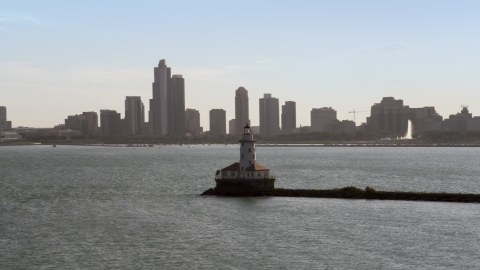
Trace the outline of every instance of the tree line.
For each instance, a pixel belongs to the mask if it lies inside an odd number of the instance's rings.
[[[217,137],[201,136],[182,137],[177,135],[157,136],[143,136],[139,135],[133,136],[110,136],[106,137],[94,136],[77,136],[66,139],[61,137],[50,135],[30,135],[25,137],[25,140],[30,142],[51,143],[69,143],[106,144],[214,144],[236,144],[240,138],[240,135],[222,135]],[[271,136],[266,136],[259,134],[255,134],[255,139],[259,143],[329,143],[352,142],[362,142],[377,141],[383,138],[389,138],[393,141],[399,136],[395,133],[387,131],[379,132],[360,132],[348,133],[342,132],[323,132],[297,133],[285,135]],[[469,143],[480,142],[480,131],[430,131],[423,133],[417,133],[413,135],[414,140],[409,143]]]

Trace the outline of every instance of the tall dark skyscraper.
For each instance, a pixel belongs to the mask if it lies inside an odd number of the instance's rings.
[[[141,97],[137,96],[127,96],[125,102],[125,135],[142,135],[142,125],[144,121],[144,106],[141,101]]]
[[[153,135],[166,135],[168,132],[168,90],[170,86],[171,73],[170,68],[167,67],[164,59],[159,61],[158,67],[154,67],[154,81],[152,84],[152,91],[153,97],[150,103],[150,113],[149,113],[152,131],[153,131]]]
[[[108,136],[123,135],[123,133],[121,129],[122,125],[121,124],[121,115],[114,110],[100,110],[100,120],[101,128],[100,126],[101,136]]]
[[[278,135],[279,129],[279,99],[271,97],[271,94],[264,94],[264,98],[259,99],[260,115],[260,134],[268,136],[274,136]]]
[[[210,136],[215,137],[222,135],[226,135],[226,111],[222,109],[214,109],[210,110]]]
[[[236,90],[235,103],[235,133],[238,134],[242,134],[243,132],[243,128],[247,123],[250,124],[249,113],[249,107],[248,92],[244,87],[240,87]]]
[[[185,83],[182,75],[175,75],[171,76],[171,69],[166,66],[164,58],[159,63],[158,67],[154,67],[154,81],[152,85],[153,97],[150,101],[149,122],[149,129],[151,134],[156,135],[160,135],[174,134],[184,136],[185,134]]]
[[[185,136],[185,85],[184,78],[180,75],[173,75],[171,79],[171,85],[169,93],[169,115],[168,119],[169,125],[169,129],[168,133],[171,133],[182,136]]]
[[[282,122],[282,131],[287,132],[287,133],[292,131],[292,130],[296,128],[296,103],[292,101],[286,101],[284,106],[283,104],[282,107],[282,116],[281,114]]]
[[[0,106],[0,130],[4,130],[7,129],[7,111],[5,106]]]

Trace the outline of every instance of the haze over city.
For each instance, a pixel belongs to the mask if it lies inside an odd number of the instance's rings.
[[[0,4],[0,269],[430,269],[478,269],[480,264],[480,163],[480,1],[339,0],[191,1],[106,1],[14,0]]]
[[[449,2],[442,1],[402,2],[369,1],[313,2],[274,1],[229,3],[219,1],[193,2],[133,2],[129,3],[84,1],[75,3],[56,1],[46,3],[34,1],[14,1],[3,4],[0,10],[0,50],[0,83],[1,105],[8,108],[9,119],[17,126],[51,127],[63,122],[66,116],[85,111],[112,109],[123,113],[125,96],[141,96],[144,102],[151,98],[154,66],[164,58],[175,74],[182,74],[185,79],[186,108],[194,108],[200,111],[202,125],[208,129],[208,111],[214,108],[225,108],[227,120],[234,118],[234,92],[240,85],[249,90],[251,125],[258,125],[258,99],[269,92],[283,103],[293,99],[297,104],[297,125],[310,125],[310,108],[331,107],[337,110],[339,119],[353,119],[351,109],[367,111],[384,96],[392,96],[403,100],[412,107],[434,106],[439,114],[445,116],[459,112],[462,105],[468,105],[471,113],[480,115],[478,69],[480,40],[477,34],[480,29],[479,3],[475,1]],[[367,114],[357,114],[357,124],[365,121]]]

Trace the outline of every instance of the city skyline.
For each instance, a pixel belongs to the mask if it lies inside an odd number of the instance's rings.
[[[61,122],[65,115],[71,115],[83,111],[98,111],[106,108],[122,112],[124,96],[140,96],[147,108],[151,93],[151,68],[160,59],[165,58],[177,73],[184,75],[188,96],[185,107],[199,109],[202,123],[208,123],[208,111],[212,108],[226,108],[228,119],[234,119],[232,91],[243,85],[248,91],[252,103],[267,93],[273,93],[280,101],[293,100],[297,103],[297,125],[309,125],[309,108],[332,107],[337,110],[339,119],[354,119],[351,110],[364,111],[381,97],[392,96],[401,98],[413,107],[434,106],[439,114],[444,116],[461,111],[460,105],[469,105],[473,115],[480,115],[480,105],[474,102],[480,99],[477,50],[480,40],[474,33],[478,32],[480,3],[471,1],[458,3],[424,1],[420,3],[371,1],[319,2],[297,4],[293,2],[264,2],[260,3],[246,2],[227,5],[213,1],[203,6],[197,3],[148,3],[144,2],[112,4],[95,2],[43,4],[27,1],[5,2],[0,11],[0,35],[3,41],[0,48],[7,53],[0,56],[0,92],[3,106],[9,107],[9,117],[15,126],[49,127]],[[258,106],[250,106],[251,125],[258,125]],[[164,8],[174,11],[162,16],[153,16]],[[359,113],[356,117],[357,123],[365,122],[366,114]],[[42,104],[44,109],[38,113],[28,110]],[[243,18],[245,13],[249,21],[230,18]],[[159,25],[169,25],[158,30]]]

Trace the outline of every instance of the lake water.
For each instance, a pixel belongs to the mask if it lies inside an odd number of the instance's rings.
[[[0,147],[0,269],[269,269],[478,269],[480,265],[480,205],[455,203],[264,197],[238,198],[197,196],[214,185],[215,171],[236,161],[239,155],[238,146],[212,146],[191,147],[169,146],[161,148],[135,148],[60,146],[34,146]],[[270,169],[277,178],[276,187],[326,189],[351,185],[386,190],[480,193],[480,148],[315,148],[257,147],[257,161]]]

